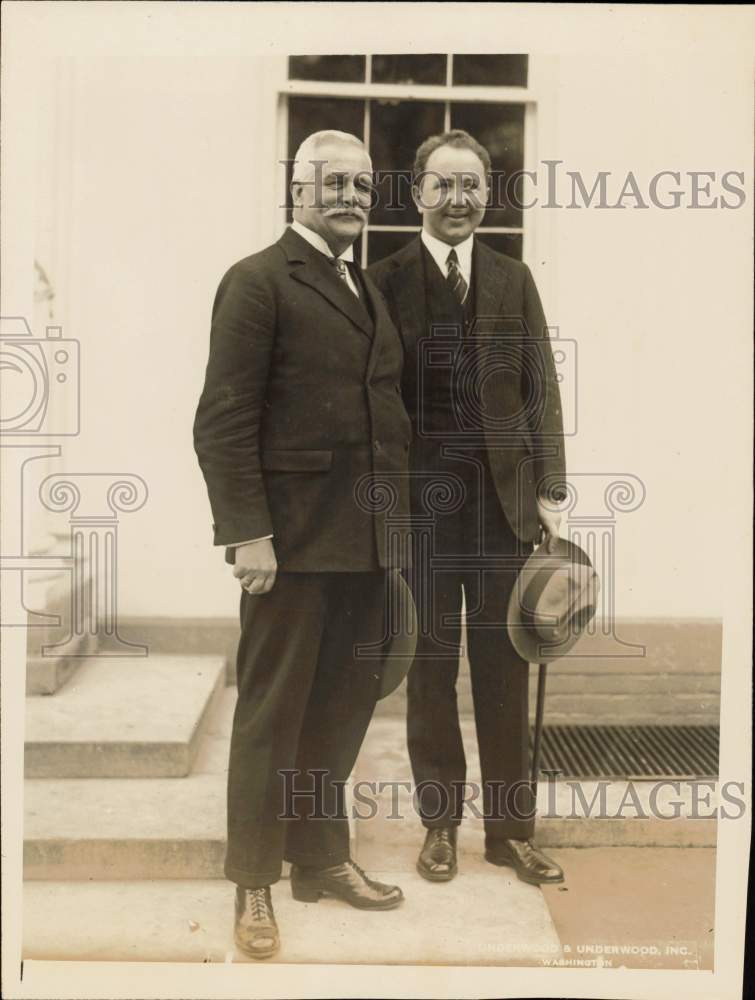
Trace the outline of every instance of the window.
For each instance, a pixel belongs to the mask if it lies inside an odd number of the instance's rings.
[[[365,76],[366,56],[331,56],[306,56],[290,57],[289,62],[289,78],[293,79],[341,82],[364,82]]]
[[[452,128],[465,128],[490,151],[493,175],[491,199],[478,236],[495,249],[521,260],[523,249],[523,216],[505,181],[525,168],[527,109],[534,104],[528,89],[529,63],[528,55],[381,54],[369,56],[291,56],[284,104],[287,158],[292,160],[301,141],[315,130],[333,128],[354,133],[367,143],[376,173],[379,196],[358,248],[363,266],[385,257],[407,243],[421,227],[420,218],[411,199],[411,170],[417,146],[430,135]],[[289,165],[286,188],[286,219],[291,218]]]

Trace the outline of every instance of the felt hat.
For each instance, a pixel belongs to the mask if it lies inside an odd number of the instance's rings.
[[[577,545],[564,539],[558,539],[553,553],[547,551],[547,542],[541,545],[532,553],[519,573],[509,601],[507,623],[512,644],[522,658],[530,663],[547,663],[559,658],[571,650],[596,612],[599,579],[587,554]]]
[[[389,571],[386,607],[386,625],[388,637],[383,646],[382,666],[379,696],[380,700],[393,692],[403,681],[413,661],[417,642],[417,615],[411,592],[400,571]]]

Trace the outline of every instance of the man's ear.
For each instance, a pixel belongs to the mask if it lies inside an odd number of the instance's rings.
[[[293,206],[297,206],[301,205],[302,183],[299,181],[292,181],[290,188],[292,199]]]
[[[413,182],[411,188],[411,192],[414,203],[417,210],[420,215],[424,215],[424,208],[421,197],[419,185]]]

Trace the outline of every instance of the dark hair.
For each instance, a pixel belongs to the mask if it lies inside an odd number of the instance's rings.
[[[427,162],[431,154],[437,149],[447,145],[458,148],[467,148],[476,154],[482,163],[486,174],[491,174],[491,162],[489,153],[475,138],[463,129],[454,129],[449,131],[429,137],[417,148],[413,169],[413,182],[425,172]]]

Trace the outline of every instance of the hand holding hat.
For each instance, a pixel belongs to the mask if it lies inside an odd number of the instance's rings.
[[[507,624],[512,643],[521,657],[529,662],[546,663],[565,655],[575,644],[595,614],[599,589],[599,579],[587,554],[578,546],[564,539],[550,537],[528,559],[518,577],[509,601]]]

